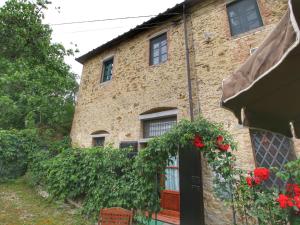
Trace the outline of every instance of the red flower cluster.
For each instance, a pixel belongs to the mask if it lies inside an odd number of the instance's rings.
[[[286,195],[282,194],[280,194],[277,200],[279,203],[281,208],[284,208],[296,206],[300,211],[300,189],[299,185],[295,184],[287,184],[286,189],[287,194]]]
[[[270,173],[269,169],[265,168],[256,168],[254,171],[254,177],[250,176],[249,175],[246,179],[246,181],[249,187],[253,187],[254,185],[258,185],[262,183],[264,181],[269,179]]]
[[[201,136],[197,134],[196,136],[195,134],[194,141],[194,146],[198,148],[202,148],[206,146],[205,145]]]
[[[228,150],[230,146],[229,144],[223,144],[224,139],[223,136],[218,136],[216,142],[216,144],[219,150],[224,151],[228,151]],[[201,136],[198,134],[196,134],[194,138],[194,146],[198,148],[202,148],[205,147],[205,144],[204,144],[202,136]]]
[[[223,136],[218,136],[216,142],[218,149],[222,151],[228,151],[228,150],[230,146],[229,144],[223,144],[224,139]]]
[[[259,184],[264,181],[269,179],[270,173],[269,169],[265,168],[256,168],[254,171],[254,175],[255,181],[258,185]]]
[[[277,200],[279,203],[281,208],[293,207],[292,206],[294,205],[291,199],[292,198],[290,198],[287,196],[283,194],[280,194]]]

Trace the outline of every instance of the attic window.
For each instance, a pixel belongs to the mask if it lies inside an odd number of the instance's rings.
[[[113,63],[114,59],[112,58],[109,59],[103,62],[103,71],[102,78],[101,82],[105,82],[110,80],[112,79],[113,67]]]
[[[166,61],[167,59],[167,34],[165,33],[161,35],[154,38],[150,40],[150,65],[157,65],[162,63]]]

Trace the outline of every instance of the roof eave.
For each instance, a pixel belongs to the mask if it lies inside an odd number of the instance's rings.
[[[181,14],[183,5],[185,2],[178,4],[155,17],[150,19],[142,24],[137,26],[134,28],[124,33],[109,41],[95,49],[75,59],[79,63],[83,64],[89,59],[97,55],[103,51],[116,45],[117,44],[121,43],[121,42],[130,38],[140,33],[144,32],[143,28],[147,27],[147,28],[155,26],[153,23],[162,22],[175,16],[177,16]]]

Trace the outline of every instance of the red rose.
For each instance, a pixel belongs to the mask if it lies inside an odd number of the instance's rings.
[[[294,192],[295,196],[300,196],[300,189],[299,185],[295,184],[294,187]]]
[[[256,168],[254,171],[254,177],[260,179],[261,181],[265,181],[265,180],[269,179],[270,173],[269,169],[265,168]]]
[[[287,208],[289,204],[287,203],[290,201],[288,197],[286,195],[282,194],[280,194],[277,200],[279,203],[281,208]]]
[[[246,181],[249,187],[253,187],[253,178],[251,177],[246,177]]]
[[[218,144],[218,148],[223,151],[228,151],[228,150],[230,146],[229,144],[221,145],[223,144],[219,145]]]
[[[229,151],[227,150],[231,147],[230,146],[229,144],[223,144],[224,139],[223,136],[218,136],[216,142],[218,149],[222,151]]]
[[[289,196],[300,196],[300,189],[299,185],[295,184],[291,184],[289,182],[286,186],[286,191]]]
[[[300,211],[300,196],[296,196],[294,197],[295,205]]]
[[[254,177],[254,180],[255,184],[259,185],[263,180],[259,177]]]
[[[223,136],[222,137],[221,135],[217,137],[217,144],[221,144],[222,143],[224,139]]]
[[[202,148],[205,147],[205,143],[204,145],[203,140],[201,136],[199,135],[195,135],[194,140],[194,146],[198,148]]]

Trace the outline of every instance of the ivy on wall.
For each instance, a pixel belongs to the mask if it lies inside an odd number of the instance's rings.
[[[135,157],[130,157],[130,149],[120,149],[109,146],[98,148],[71,148],[66,141],[53,143],[45,147],[36,139],[31,138],[30,133],[17,134],[13,137],[8,134],[0,133],[0,156],[7,158],[6,167],[20,165],[23,171],[17,175],[23,175],[28,166],[28,174],[33,184],[43,186],[54,199],[72,199],[82,203],[84,213],[97,218],[100,208],[117,206],[135,210],[139,218],[145,218],[144,212],[152,213],[160,211],[160,201],[158,193],[162,187],[158,185],[157,180],[158,174],[164,174],[171,157],[177,155],[179,151],[187,151],[192,145],[200,151],[215,176],[214,183],[215,194],[233,209],[236,214],[234,224],[284,224],[292,218],[298,218],[300,196],[287,190],[273,189],[267,189],[263,188],[263,182],[268,179],[270,171],[265,168],[258,168],[253,174],[236,168],[234,152],[238,147],[230,134],[224,130],[222,125],[211,122],[202,118],[192,122],[183,119],[167,133],[150,141],[145,149],[140,150]],[[290,187],[299,187],[300,172],[300,160],[286,164],[286,171],[275,171],[279,177],[290,183]],[[22,167],[19,159],[23,160],[26,166]],[[21,138],[29,137],[25,140]]]
[[[107,207],[118,206],[131,209],[132,208],[140,212],[146,212],[152,213],[160,210],[160,200],[157,193],[161,187],[157,185],[157,174],[165,174],[165,169],[170,161],[170,157],[177,155],[179,150],[184,151],[187,146],[193,145],[197,145],[207,159],[214,172],[226,179],[232,176],[231,169],[233,163],[235,159],[231,151],[236,150],[236,145],[229,133],[222,129],[222,125],[214,124],[202,118],[192,123],[186,120],[181,121],[169,132],[160,137],[152,139],[145,148],[139,151],[136,157],[133,158],[128,156],[131,149],[117,149],[107,145],[103,148],[90,148],[86,149],[72,148],[65,148],[59,151],[61,153],[54,155],[48,151],[37,151],[30,155],[29,175],[35,184],[43,185],[53,197],[63,199],[71,198],[82,202],[84,212],[90,215],[97,215],[100,208]]]

